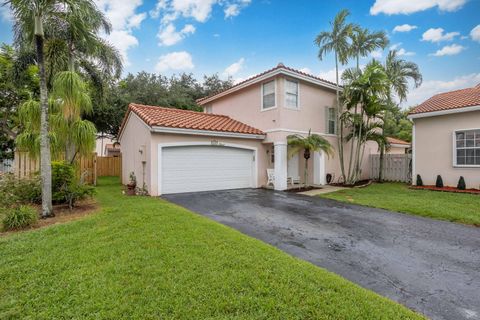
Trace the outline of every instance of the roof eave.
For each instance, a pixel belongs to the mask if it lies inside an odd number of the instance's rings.
[[[468,112],[475,111],[480,111],[480,105],[476,105],[474,106],[462,107],[453,109],[449,109],[436,111],[432,111],[419,113],[413,113],[408,115],[407,118],[411,120],[421,118],[431,117],[445,115],[451,114]]]
[[[209,136],[222,137],[238,138],[249,139],[263,140],[267,136],[264,134],[260,134],[242,133],[222,131],[204,130],[194,129],[178,128],[158,126],[151,126],[151,132],[162,133],[180,134]]]

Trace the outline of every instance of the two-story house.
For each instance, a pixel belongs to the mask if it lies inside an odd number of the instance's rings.
[[[335,84],[280,64],[274,68],[244,81],[226,90],[198,100],[198,104],[203,107],[204,113],[134,104],[130,105],[119,133],[119,140],[122,146],[123,158],[122,180],[124,184],[128,183],[130,173],[134,172],[139,186],[145,185],[151,195],[184,192],[203,191],[268,186],[267,168],[274,174],[273,188],[284,191],[293,182],[303,183],[304,158],[302,153],[288,155],[287,137],[294,134],[307,135],[309,130],[327,139],[335,149],[334,155],[329,157],[321,152],[315,152],[309,161],[309,184],[322,185],[329,179],[336,181],[340,176],[336,127]],[[376,152],[377,146],[368,145],[364,154],[365,160],[372,153]],[[364,160],[363,175],[368,175],[368,161]],[[348,144],[345,148],[346,160],[350,149]]]

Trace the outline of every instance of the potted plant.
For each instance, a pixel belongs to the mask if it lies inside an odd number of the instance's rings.
[[[134,172],[131,172],[129,175],[129,179],[130,179],[128,184],[127,185],[127,194],[130,195],[135,195],[135,191],[137,184],[137,182],[136,177]]]

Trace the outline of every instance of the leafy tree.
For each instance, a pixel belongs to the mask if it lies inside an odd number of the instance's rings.
[[[218,74],[214,74],[210,76],[204,75],[203,82],[203,96],[208,96],[216,93],[222,91],[226,90],[230,88],[234,85],[232,78],[227,78],[229,79],[225,80],[220,79]]]
[[[340,104],[340,94],[338,65],[339,61],[343,65],[347,63],[349,55],[351,51],[349,40],[351,38],[353,30],[355,26],[350,23],[346,23],[346,19],[349,15],[349,11],[343,8],[335,17],[333,22],[330,22],[331,27],[331,31],[323,31],[317,35],[315,42],[319,48],[318,56],[321,61],[327,53],[333,52],[335,57],[336,83],[336,97],[337,119],[337,133],[339,134],[338,143],[338,148],[341,172],[344,182],[346,178],[345,170],[343,146],[343,125],[339,115],[344,111]]]
[[[292,135],[287,137],[287,141],[289,148],[289,158],[298,152],[303,151],[303,155],[305,160],[304,175],[304,181],[305,187],[308,183],[308,161],[311,156],[311,152],[321,151],[325,152],[328,156],[333,154],[333,149],[331,145],[327,140],[320,136],[316,134],[312,134],[311,135],[311,129],[306,137],[299,135]]]
[[[400,109],[399,105],[394,105],[394,108],[389,109],[388,116],[385,120],[384,128],[384,132],[386,136],[397,138],[406,141],[410,142],[412,137],[412,122],[406,118],[411,108],[404,110]]]

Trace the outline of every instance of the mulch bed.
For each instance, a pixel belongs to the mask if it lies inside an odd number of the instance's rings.
[[[460,190],[454,187],[448,187],[448,186],[441,188],[439,188],[435,186],[410,186],[410,189],[418,189],[435,191],[446,192],[463,193],[480,195],[480,190],[478,189],[472,189]]]
[[[25,229],[19,230],[15,230],[4,232],[0,232],[0,235],[5,235],[13,233],[21,232],[41,228],[52,225],[64,223],[77,220],[89,215],[98,211],[98,206],[94,199],[89,199],[77,202],[74,208],[70,210],[67,205],[54,205],[53,209],[55,216],[50,218],[43,219],[39,218],[35,226]],[[38,206],[38,210],[40,213],[40,206]]]
[[[298,187],[290,189],[285,190],[285,192],[291,192],[295,193],[309,191],[314,190],[318,190],[322,189],[322,188],[310,186],[306,186],[308,187]]]

